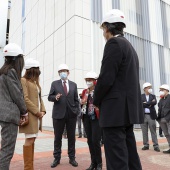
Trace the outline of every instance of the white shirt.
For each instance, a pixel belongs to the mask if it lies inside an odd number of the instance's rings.
[[[150,113],[150,109],[146,108],[145,109],[145,113]],[[149,95],[145,95],[146,97],[147,103],[149,100]]]
[[[66,82],[67,92],[68,94],[69,92],[69,84],[68,79],[66,80],[63,80],[61,79],[63,87],[64,87],[64,81]]]

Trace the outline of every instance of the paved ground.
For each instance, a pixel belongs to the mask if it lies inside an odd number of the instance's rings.
[[[142,140],[141,131],[139,130],[135,130],[135,133],[139,155],[142,163],[143,170],[170,170],[170,155],[166,155],[162,153],[162,150],[167,149],[167,143],[165,138],[159,138],[159,143],[161,148],[161,152],[159,153],[154,151],[151,145],[150,150],[146,151],[142,151],[141,149],[142,145]],[[51,170],[50,165],[53,160],[53,133],[52,131],[48,131],[46,130],[39,134],[39,136],[36,141],[35,148],[35,170]],[[53,169],[64,170],[84,170],[90,165],[90,161],[89,152],[85,138],[80,138],[82,139],[77,138],[76,141],[76,159],[79,164],[80,165],[76,168],[72,167],[68,162],[67,151],[67,139],[63,139],[63,151],[61,160],[61,164],[59,165],[55,168]],[[22,145],[23,147],[24,139],[24,135],[20,134],[19,133],[18,137],[14,156],[11,163],[11,166],[10,170],[23,170]],[[106,170],[106,165],[105,160],[104,149],[102,146],[103,155],[102,153],[103,161],[103,169]]]

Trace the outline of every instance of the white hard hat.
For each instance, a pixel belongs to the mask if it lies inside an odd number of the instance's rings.
[[[64,70],[68,70],[69,72],[69,67],[65,64],[60,64],[58,68],[58,71]]]
[[[164,84],[160,86],[160,89],[164,89],[169,91],[169,85],[165,84]]]
[[[25,69],[29,69],[35,67],[40,67],[40,65],[39,61],[36,60],[32,58],[28,58],[25,62],[25,66],[24,67]]]
[[[4,58],[6,56],[17,56],[21,54],[22,56],[23,54],[23,49],[22,51],[21,47],[14,43],[10,43],[6,45],[3,50],[3,54]]]
[[[147,82],[143,84],[143,89],[147,88],[145,87],[153,86],[148,82]]]
[[[105,14],[102,20],[101,27],[102,25],[102,24],[106,22],[109,23],[115,23],[120,22],[125,24],[126,27],[126,23],[124,13],[118,9],[114,9],[110,10],[107,14],[106,12],[106,16]]]
[[[98,77],[98,75],[94,72],[90,71],[92,72],[88,72],[85,77],[85,79],[88,78],[97,79]]]

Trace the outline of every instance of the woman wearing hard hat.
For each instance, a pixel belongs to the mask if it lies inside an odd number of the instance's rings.
[[[29,117],[29,121],[28,125],[22,126],[20,127],[19,132],[21,133],[25,133],[25,143],[23,147],[24,168],[24,170],[33,170],[34,168],[34,163],[33,165],[34,159],[34,144],[35,140],[38,135],[38,131],[41,130],[42,132],[42,118],[45,114],[46,112],[41,95],[41,88],[39,83],[40,69],[39,70],[40,65],[38,61],[31,58],[28,58],[25,63],[25,67],[26,71],[24,76],[21,80],[22,85],[24,93],[25,102],[28,110]]]
[[[161,98],[158,104],[158,121],[161,127],[168,142],[170,148],[170,96],[169,91],[170,89],[168,85],[167,84],[163,84],[160,88],[160,96]],[[163,151],[163,153],[168,154],[170,154],[170,149],[166,151]]]
[[[21,74],[24,66],[23,51],[17,44],[11,43],[4,47],[3,54],[5,58],[5,62],[1,69],[0,70],[0,125],[2,129],[1,130],[1,139],[0,160],[0,170],[9,170],[10,162],[13,156],[17,135],[18,129],[18,125],[23,125],[23,124],[28,122],[28,115],[25,103],[24,101],[22,87],[20,82]]]
[[[98,108],[95,108],[93,104],[93,94],[96,83],[97,75],[95,72],[88,72],[85,77],[85,80],[88,87],[88,89],[85,89],[82,93],[82,97],[81,104],[85,105],[84,106],[83,109],[83,120],[85,129],[87,136],[87,143],[88,143],[91,156],[91,163],[90,167],[85,170],[92,170],[96,169],[97,170],[101,170],[102,168],[102,163],[101,148],[100,144],[101,138],[101,130],[99,124],[98,117],[99,119],[99,112]]]

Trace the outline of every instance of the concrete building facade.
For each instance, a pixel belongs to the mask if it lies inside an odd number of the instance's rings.
[[[159,85],[165,83],[170,84],[170,22],[167,17],[170,16],[170,0],[110,0],[28,0],[11,0],[10,29],[9,40],[22,46],[26,58],[32,57],[40,61],[42,74],[40,79],[43,92],[43,97],[47,111],[43,125],[51,127],[52,125],[51,115],[52,109],[52,103],[47,102],[47,96],[50,89],[51,82],[59,78],[57,70],[59,64],[64,63],[68,64],[70,71],[69,79],[76,82],[80,90],[86,87],[84,76],[88,71],[92,70],[99,73],[102,59],[103,50],[105,43],[100,27],[100,23],[103,16],[109,9],[116,8],[122,10],[125,14],[127,21],[127,26],[125,30],[125,36],[132,44],[138,53],[140,64],[140,82],[141,84],[147,81],[151,82],[153,85],[154,93],[159,96]]]

